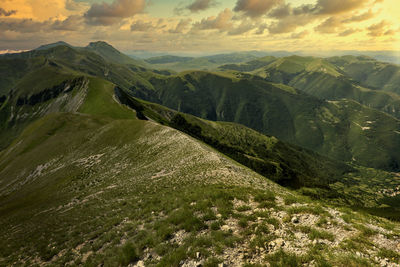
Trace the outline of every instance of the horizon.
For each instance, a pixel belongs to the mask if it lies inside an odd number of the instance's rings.
[[[44,44],[63,40],[75,46],[81,46],[97,40],[104,40],[125,53],[140,50],[157,52],[215,54],[245,51],[283,51],[294,52],[299,51],[316,52],[321,51],[393,51],[399,53],[400,41],[400,9],[395,0],[276,0],[196,0],[184,1],[176,0],[167,2],[160,0],[147,1],[143,0],[51,0],[45,6],[41,6],[39,0],[17,0],[0,3],[0,51],[9,50],[13,51],[30,50]]]
[[[120,50],[111,43],[102,40],[92,41],[81,46],[72,44],[66,41],[60,40],[53,43],[44,43],[32,49],[20,50],[14,50],[10,49],[0,50],[0,55],[22,53],[27,52],[41,48],[43,46],[51,45],[60,43],[61,46],[64,43],[73,47],[82,48],[87,46],[91,43],[102,42],[109,44],[119,51],[130,56],[142,59],[146,59],[154,57],[170,56],[185,57],[191,57],[195,58],[239,53],[253,53],[276,54],[280,53],[285,55],[273,55],[277,57],[298,56],[309,57],[307,56],[325,58],[337,56],[363,56],[374,57],[378,60],[385,61],[393,63],[400,64],[400,56],[398,51],[392,50],[325,50],[315,51],[297,50],[293,51],[285,50],[238,50],[216,51],[187,51],[183,52],[177,51],[164,51],[142,50],[134,50],[126,51]],[[384,60],[379,57],[391,57],[390,60]]]

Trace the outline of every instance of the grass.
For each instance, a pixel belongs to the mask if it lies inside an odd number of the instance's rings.
[[[333,234],[323,230],[319,230],[315,228],[308,226],[299,226],[298,229],[302,232],[308,234],[308,237],[312,240],[320,239],[324,239],[332,242],[335,240],[335,236]]]
[[[296,267],[301,265],[301,261],[299,257],[298,258],[295,254],[284,252],[283,250],[279,250],[279,251],[271,255],[266,256],[266,261],[273,267],[279,267],[283,266],[292,267]]]
[[[392,262],[398,264],[400,261],[400,254],[392,250],[389,250],[385,248],[381,248],[377,255],[382,258],[385,259],[387,259]]]
[[[328,216],[329,214],[325,209],[318,205],[308,206],[310,205],[306,205],[304,206],[300,206],[290,207],[287,209],[287,213],[290,215],[297,214],[306,213],[315,215]]]

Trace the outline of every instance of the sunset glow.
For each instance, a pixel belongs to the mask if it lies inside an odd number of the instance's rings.
[[[307,51],[352,50],[399,50],[400,18],[400,7],[397,0],[184,0],[111,0],[107,1],[87,0],[2,0],[0,4],[0,50],[22,50],[34,48],[42,44],[65,40],[74,45],[84,45],[91,41],[102,40],[109,42],[124,51],[142,50],[159,51],[217,52],[222,51],[261,50],[286,50],[290,51],[303,50]]]

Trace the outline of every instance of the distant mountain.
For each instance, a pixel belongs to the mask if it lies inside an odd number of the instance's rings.
[[[347,75],[364,86],[370,87],[375,90],[380,90],[388,92],[392,92],[400,94],[400,65],[391,64],[378,61],[369,57],[361,56],[356,57],[352,56],[346,56],[340,57],[329,58],[328,61],[337,66]]]
[[[152,64],[152,68],[163,69],[169,69],[177,71],[192,70],[196,69],[207,70],[211,70],[216,68],[220,65],[225,64],[231,64],[244,62],[256,59],[264,56],[268,53],[263,52],[253,51],[247,52],[240,52],[224,54],[220,54],[208,56],[196,57],[189,57],[167,56],[154,57],[144,60],[148,63]]]
[[[227,64],[219,66],[218,69],[223,71],[226,70],[233,70],[243,72],[251,72],[260,68],[264,67],[277,60],[277,58],[272,56],[268,56],[260,58],[250,61],[239,64]]]
[[[339,160],[352,161],[361,165],[395,171],[400,170],[400,153],[392,147],[400,147],[400,121],[384,113],[363,106],[354,101],[347,100],[335,101],[325,101],[308,95],[291,87],[274,84],[253,76],[245,77],[223,76],[207,72],[187,72],[176,76],[150,79],[151,86],[138,84],[130,88],[134,96],[169,107],[176,110],[210,120],[221,121],[229,121],[242,124],[265,134],[275,136],[284,141],[293,143]]]
[[[183,57],[167,55],[166,56],[152,57],[145,60],[147,63],[154,64],[163,64],[172,63],[185,62],[195,59],[192,57]]]
[[[370,87],[371,83],[365,83],[358,79],[355,74],[348,71],[352,68],[348,65],[348,69],[344,69],[340,64],[344,64],[344,58],[356,58],[354,57],[333,58],[327,59],[311,57],[292,56],[276,59],[270,57],[236,65],[223,65],[219,69],[225,71],[232,70],[246,72],[262,77],[269,81],[288,85],[299,89],[309,94],[322,99],[333,100],[339,100],[345,98],[354,100],[364,105],[383,111],[400,119],[400,96],[391,92],[387,92]],[[367,62],[361,63],[353,69],[361,70],[369,67]],[[359,72],[366,75],[364,70]],[[369,59],[376,63],[378,62],[370,58]],[[388,65],[387,63],[379,63],[381,64]]]

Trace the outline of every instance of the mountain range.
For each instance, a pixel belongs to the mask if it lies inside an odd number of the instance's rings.
[[[397,264],[400,259],[399,235],[400,141],[398,66],[363,56],[323,58],[294,56],[278,57],[242,53],[199,58],[161,57],[144,60],[133,59],[104,42],[94,42],[85,47],[74,47],[61,41],[25,53],[0,55],[0,238],[0,265],[100,265],[215,266],[219,264],[256,266],[268,263],[273,266],[356,266],[374,264]],[[173,70],[162,70],[157,64],[170,66]],[[196,70],[179,72],[189,66]]]

